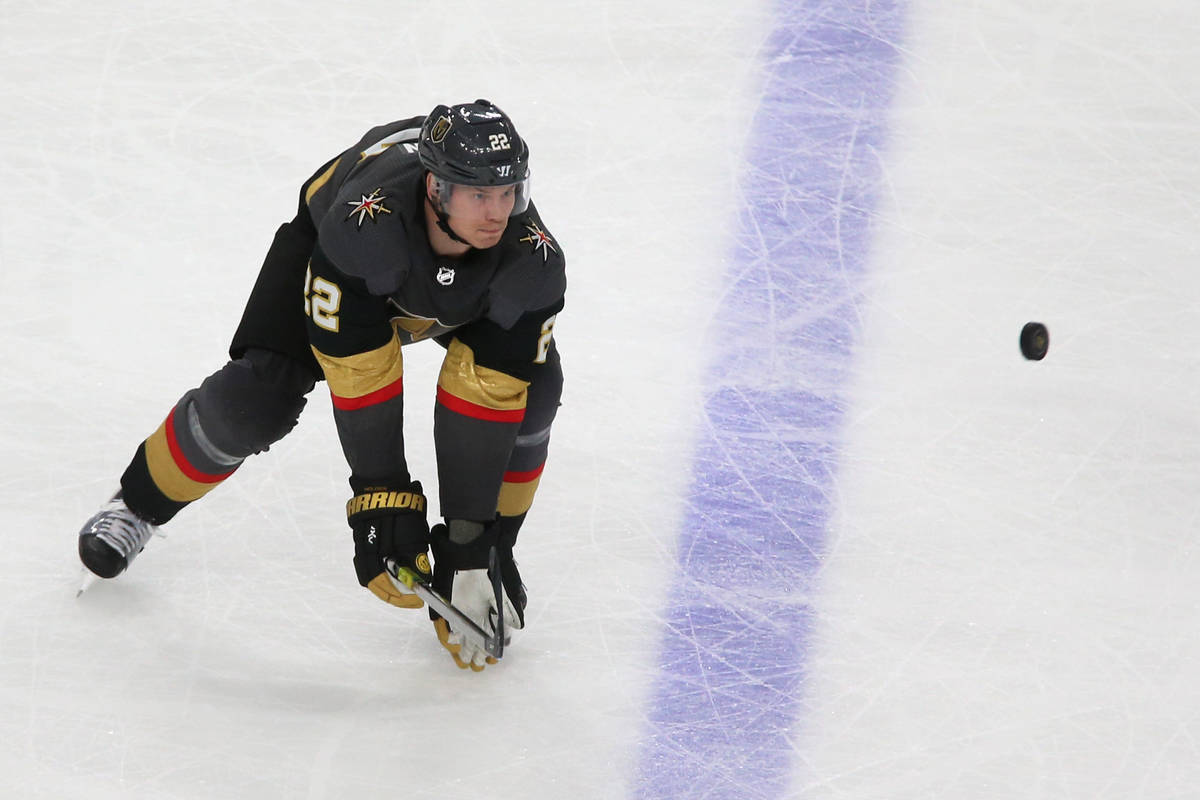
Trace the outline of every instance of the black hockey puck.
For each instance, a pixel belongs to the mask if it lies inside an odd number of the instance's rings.
[[[1042,360],[1048,352],[1049,336],[1046,326],[1039,322],[1028,322],[1022,329],[1020,337],[1020,349],[1025,358],[1029,360]]]

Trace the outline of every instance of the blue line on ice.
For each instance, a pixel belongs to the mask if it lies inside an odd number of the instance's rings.
[[[659,667],[647,711],[648,727],[632,791],[635,798],[783,798],[796,768],[792,732],[801,724],[813,580],[821,560],[834,495],[838,447],[869,242],[869,225],[898,54],[905,0],[778,0],[772,32],[764,50],[765,90],[748,134],[737,238],[715,327],[708,336],[715,357],[708,374],[705,407],[678,551],[678,565],[668,595]]]

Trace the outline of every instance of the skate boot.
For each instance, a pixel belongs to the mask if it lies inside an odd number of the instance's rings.
[[[126,506],[119,491],[102,509],[85,524],[79,535],[78,551],[82,562],[87,569],[101,578],[112,578],[122,573],[142,550],[152,535],[157,532],[157,526],[139,517]]]

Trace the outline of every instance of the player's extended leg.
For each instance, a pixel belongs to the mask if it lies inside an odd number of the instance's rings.
[[[295,425],[315,381],[310,370],[289,357],[266,350],[251,348],[240,359],[233,360],[203,381],[200,386],[185,393],[153,434],[141,443],[122,476],[120,492],[80,531],[79,552],[84,565],[100,577],[111,578],[121,573],[144,546],[156,528],[172,519],[182,508],[208,493],[233,473],[247,456],[264,450],[287,434]]]
[[[166,523],[184,506],[202,496],[230,475],[247,455],[262,451],[292,429],[320,370],[308,345],[303,308],[303,277],[317,234],[305,207],[306,182],[300,193],[297,217],[280,226],[267,253],[230,348],[231,361],[181,398],[161,425],[138,449],[121,479],[121,490],[81,529],[78,549],[84,565],[99,577],[111,578],[125,570],[159,525]]]
[[[491,610],[494,600],[486,569],[489,547],[496,545],[505,596],[505,623],[509,630],[523,628],[527,594],[513,555],[518,533],[532,504],[547,458],[552,424],[559,405],[563,381],[557,349],[552,345],[549,351],[546,366],[528,389],[525,412],[501,487],[495,520],[489,525],[454,518],[454,509],[442,508],[448,524],[434,526],[431,543],[434,554],[434,586],[468,615],[480,622],[501,610]],[[447,622],[431,612],[439,640],[451,653],[458,667],[478,671],[495,661],[480,651],[472,650],[449,627]]]

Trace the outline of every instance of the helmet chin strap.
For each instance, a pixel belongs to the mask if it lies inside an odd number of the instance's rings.
[[[439,229],[448,236],[451,240],[464,245],[473,246],[453,231],[449,224],[449,216],[445,212],[440,203],[434,201],[426,194],[426,201],[434,211]]]
[[[435,209],[435,213],[437,217],[437,226],[450,238],[456,242],[470,246],[470,243],[458,236],[449,225],[449,217],[442,211]]]

